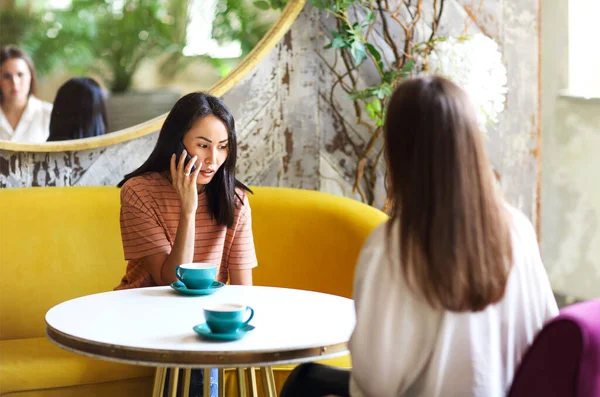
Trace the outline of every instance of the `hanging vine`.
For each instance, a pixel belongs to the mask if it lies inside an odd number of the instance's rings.
[[[331,40],[324,48],[336,51],[331,62],[317,51],[319,56],[335,77],[327,99],[340,122],[345,141],[349,144],[357,160],[354,172],[353,192],[359,194],[363,202],[373,205],[375,201],[379,170],[383,159],[382,130],[387,102],[394,89],[403,79],[416,73],[424,66],[414,61],[417,54],[425,58],[434,47],[436,42],[445,38],[437,35],[444,8],[445,0],[346,0],[310,0],[312,5],[327,12],[335,17],[335,29],[329,31]],[[349,125],[334,102],[336,89],[341,89],[352,102],[354,125],[365,127],[368,132],[366,141],[349,133]],[[363,67],[376,71],[377,79],[368,84],[360,78]],[[390,207],[386,199],[384,211]]]

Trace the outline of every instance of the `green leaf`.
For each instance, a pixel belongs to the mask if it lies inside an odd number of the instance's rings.
[[[352,56],[354,60],[354,65],[357,66],[366,58],[366,53],[364,44],[361,42],[357,40],[353,41],[350,47],[350,51]]]
[[[406,77],[407,76],[412,72],[415,63],[414,60],[410,59],[405,64],[401,69],[401,72],[402,76]]]
[[[366,46],[367,49],[371,55],[375,58],[377,62],[380,62],[382,57],[381,56],[381,55],[373,45],[369,43],[367,43]]]
[[[257,0],[253,2],[253,5],[259,9],[264,10],[268,10],[271,8],[270,4],[266,1],[261,0]]]
[[[366,110],[370,118],[374,119],[375,117],[376,119],[376,113],[371,103],[367,103],[365,107]]]
[[[324,10],[329,9],[331,5],[331,3],[327,0],[309,0],[309,3],[313,6],[319,9]]]
[[[373,90],[373,95],[379,98],[379,99],[383,99],[388,96],[392,94],[392,88],[391,86],[387,84],[383,84]]]
[[[356,1],[357,0],[335,0],[335,5],[331,8],[334,8],[334,11],[338,12],[342,12],[346,10],[349,7],[353,5]]]
[[[364,30],[368,27],[369,23],[368,21],[361,21],[363,22],[358,22],[354,24],[350,27],[348,29],[348,33],[353,36],[355,36],[358,38],[362,38],[363,34],[363,30]]]
[[[350,100],[363,99],[363,100],[372,97],[373,95],[370,89],[366,89],[364,90],[356,91],[350,94],[349,97]]]
[[[343,38],[338,36],[333,39],[330,45],[331,48],[342,48],[347,47],[347,43],[346,42]]]
[[[389,84],[391,84],[398,74],[398,71],[394,70],[390,71],[384,72],[383,78],[383,82]]]
[[[380,99],[375,97],[371,103],[374,110],[378,113],[380,113],[382,109],[382,105]]]

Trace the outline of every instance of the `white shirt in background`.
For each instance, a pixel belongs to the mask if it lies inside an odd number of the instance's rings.
[[[511,207],[512,225],[512,239],[514,260],[504,297],[499,303],[491,305],[481,312],[467,312],[461,313],[432,309],[424,300],[409,291],[403,278],[399,261],[399,246],[398,223],[394,227],[390,243],[386,244],[386,226],[382,225],[373,231],[362,249],[356,269],[354,288],[357,323],[349,345],[353,365],[350,383],[351,396],[387,397],[396,396],[453,397],[502,397],[508,392],[514,374],[524,353],[544,324],[559,312],[540,255],[535,232],[527,217]]]
[[[46,142],[49,136],[49,130],[50,118],[52,110],[52,104],[38,99],[31,95],[29,97],[27,105],[15,130],[13,130],[0,107],[0,140],[25,143],[39,143]]]

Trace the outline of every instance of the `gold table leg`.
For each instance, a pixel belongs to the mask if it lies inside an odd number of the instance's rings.
[[[273,371],[271,365],[266,367],[261,367],[261,376],[265,395],[269,397],[277,397],[274,379]]]
[[[162,394],[164,389],[166,374],[166,368],[161,367],[157,367],[155,373],[154,383],[152,396],[155,397],[162,397]]]
[[[258,397],[256,373],[256,368],[248,367],[249,375],[250,389],[246,379],[245,368],[236,368],[237,375],[238,389],[239,397],[254,397]],[[260,368],[261,375],[265,396],[270,397],[277,397],[272,366]],[[162,397],[166,380],[167,368],[159,367],[156,369],[152,397]],[[169,378],[168,393],[168,397],[177,397],[180,368],[172,368]],[[183,373],[182,386],[182,397],[188,397],[190,392],[191,372],[190,368],[182,369]],[[210,380],[211,368],[203,369],[204,378],[203,397],[210,397]],[[224,368],[218,368],[218,397],[224,397],[225,393],[224,374]]]
[[[189,395],[190,389],[191,375],[191,371],[193,371],[189,368],[185,368],[187,369],[183,369],[183,375],[182,388],[183,392],[182,397],[188,397]]]
[[[179,368],[172,368],[171,371],[169,382],[168,396],[171,397],[177,397],[178,382],[179,374]]]
[[[225,395],[225,385],[224,368],[218,368],[218,396],[220,397],[224,397]]]
[[[252,367],[248,368],[250,381],[250,388],[249,393],[250,391],[250,397],[258,397],[257,383],[256,374],[256,369],[257,368]]]
[[[237,376],[237,380],[238,396],[241,397],[247,397],[247,386],[245,373],[245,369],[243,368],[236,368]]]
[[[210,382],[211,376],[210,378],[211,373],[211,369],[210,368],[206,368],[204,369],[203,370],[203,396],[206,397],[210,397]]]

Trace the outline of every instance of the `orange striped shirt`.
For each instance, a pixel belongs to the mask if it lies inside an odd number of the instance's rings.
[[[125,259],[129,261],[122,281],[115,289],[124,289],[154,286],[158,285],[140,262],[145,257],[162,253],[169,254],[174,244],[178,226],[181,208],[181,203],[176,191],[166,177],[157,172],[151,172],[128,180],[121,189],[121,202],[120,223]],[[215,263],[219,265],[217,280],[226,283],[228,279],[229,269],[249,269],[257,266],[252,230],[251,212],[246,192],[240,188],[236,190],[243,203],[236,199],[237,204],[234,214],[234,222],[231,228],[217,224],[209,211],[208,200],[205,193],[199,194],[195,225],[195,244],[193,262],[198,263]]]

